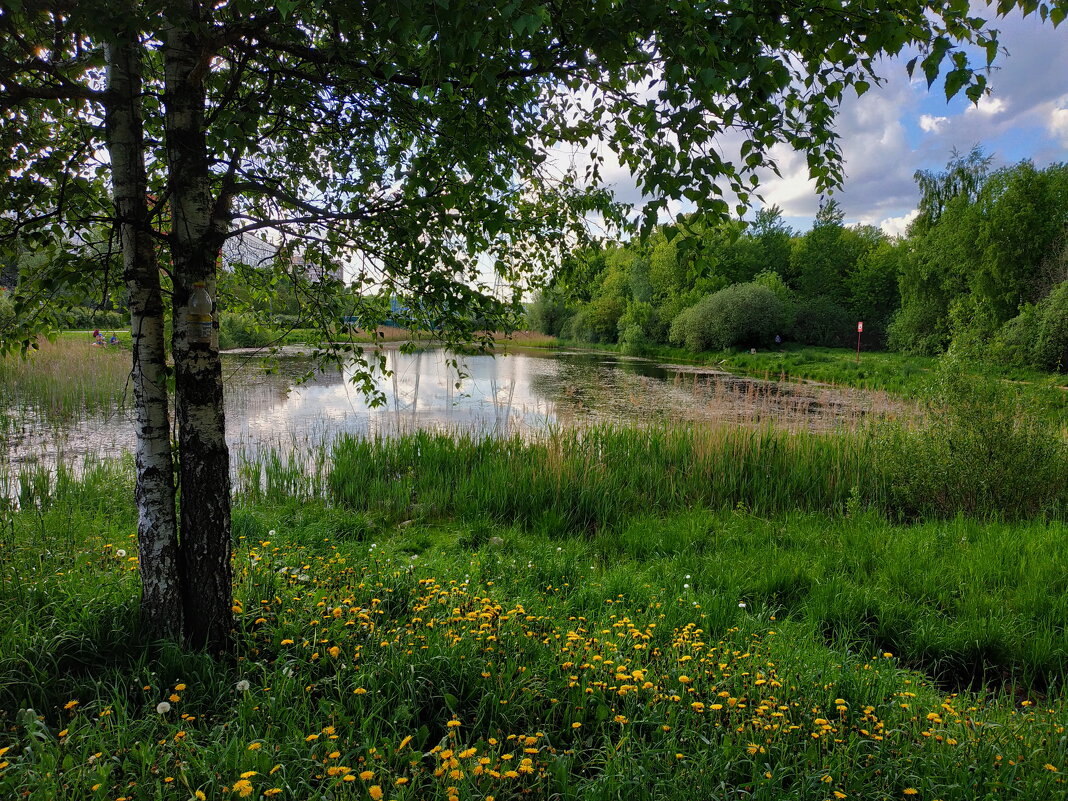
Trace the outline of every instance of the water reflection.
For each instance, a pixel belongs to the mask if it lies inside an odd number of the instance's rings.
[[[314,365],[305,357],[282,357],[268,370],[258,357],[225,356],[227,437],[235,452],[248,454],[265,447],[304,447],[330,441],[339,433],[390,436],[417,428],[494,435],[529,435],[555,425],[582,425],[591,423],[724,422],[732,424],[776,423],[785,426],[824,429],[851,425],[870,413],[889,410],[893,404],[883,395],[810,384],[763,381],[685,365],[669,365],[629,357],[573,351],[511,351],[492,356],[453,357],[439,348],[406,354],[395,348],[384,351],[389,374],[375,376],[375,385],[386,401],[374,408],[353,382],[354,368],[318,373],[298,384]],[[7,460],[12,463],[34,462],[49,463],[86,454],[112,455],[134,449],[132,418],[128,410],[116,410],[107,415],[91,415],[59,426],[26,409],[20,411],[18,428],[8,437]],[[460,372],[449,362],[458,359]]]

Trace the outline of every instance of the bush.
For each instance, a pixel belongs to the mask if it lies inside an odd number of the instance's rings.
[[[616,343],[618,336],[618,322],[624,311],[624,303],[621,298],[614,296],[600,296],[583,305],[574,316],[566,320],[562,326],[561,336],[566,339],[595,343]]]
[[[92,329],[96,328],[109,329],[128,329],[130,325],[128,312],[113,310],[102,310],[89,307],[73,307],[64,314],[67,327],[78,329]]]
[[[1039,303],[1035,309],[1036,323],[1036,334],[1031,356],[1031,365],[1044,370],[1068,372],[1068,281],[1064,281],[1055,287],[1048,296]]]
[[[223,312],[220,319],[219,342],[220,349],[225,349],[247,347],[263,347],[276,343],[282,336],[281,332],[273,328],[261,324],[250,316],[229,312]]]
[[[949,336],[945,315],[935,304],[904,304],[894,315],[887,329],[887,345],[890,350],[912,355],[937,355],[943,353],[949,344]]]
[[[1053,423],[1025,407],[1020,397],[1002,382],[967,373],[958,359],[951,355],[944,357],[936,383],[929,397],[922,424],[911,428],[891,423],[878,436],[878,457],[886,473],[892,511],[907,517],[949,517],[958,515],[1025,518],[1046,513],[1063,512],[1068,504],[1068,447]]]
[[[1030,365],[1037,324],[1036,306],[1027,303],[1021,310],[1018,316],[1008,321],[996,332],[984,357],[995,363],[1020,367]]]
[[[739,346],[769,345],[786,327],[785,304],[775,292],[765,286],[752,283],[745,283],[730,286],[704,298],[692,307],[683,310],[674,320],[669,337],[673,343],[683,345],[694,352],[712,349],[723,349]]]
[[[802,344],[825,347],[847,347],[853,344],[856,331],[856,323],[845,309],[826,296],[801,298],[796,308],[793,327],[793,338]]]
[[[1043,370],[1068,372],[1068,281],[1058,284],[1040,303],[1024,305],[1018,315],[1004,324],[996,333],[986,356],[994,362],[1020,366],[1028,366]]]
[[[536,295],[534,300],[527,308],[527,318],[526,323],[528,328],[547,335],[560,336],[564,325],[567,321],[570,313],[564,300],[549,290],[542,290]]]
[[[663,327],[656,309],[650,303],[632,301],[618,323],[619,335],[619,341],[625,353],[637,356],[645,355],[654,344],[659,340],[663,333]]]

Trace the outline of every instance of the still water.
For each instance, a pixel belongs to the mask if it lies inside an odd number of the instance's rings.
[[[608,354],[573,351],[512,350],[495,355],[458,356],[461,372],[449,363],[453,356],[435,347],[409,354],[391,347],[385,350],[387,372],[374,378],[384,403],[374,407],[352,381],[354,369],[333,370],[299,381],[314,368],[310,359],[299,356],[279,357],[269,370],[258,356],[224,355],[227,434],[233,452],[251,455],[263,448],[301,448],[330,441],[339,434],[389,436],[417,429],[505,436],[531,436],[552,427],[594,424],[723,423],[745,425],[769,424],[819,429],[850,427],[869,414],[885,412],[888,403],[884,396],[819,385],[748,378],[708,369]],[[69,462],[85,455],[110,456],[133,450],[132,416],[127,408],[89,415],[60,425],[25,414],[17,430],[9,432],[6,457],[8,464],[55,463],[60,457]]]

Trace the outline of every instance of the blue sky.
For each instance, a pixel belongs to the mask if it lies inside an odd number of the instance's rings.
[[[962,95],[947,102],[941,80],[928,90],[925,79],[910,80],[904,66],[908,57],[885,60],[881,72],[886,81],[860,98],[850,97],[843,102],[838,125],[846,167],[846,182],[834,196],[843,207],[847,221],[879,225],[892,234],[902,232],[918,201],[913,174],[918,169],[941,169],[955,149],[966,152],[976,143],[995,158],[995,167],[1030,159],[1039,167],[1068,160],[1068,22],[1057,29],[1033,15],[1024,19],[1018,12],[994,22],[1004,49],[987,81],[991,91],[976,107]],[[820,201],[807,178],[804,158],[784,151],[780,163],[783,179],[768,176],[762,191],[768,202],[781,205],[790,224],[799,229],[807,229]],[[980,4],[976,13],[987,16],[990,10]]]
[[[942,169],[955,150],[965,153],[978,143],[993,158],[995,168],[1030,158],[1038,167],[1068,160],[1068,21],[1057,29],[1034,14],[1026,17],[1016,12],[993,22],[1003,48],[988,78],[989,93],[975,106],[962,94],[947,102],[941,79],[929,89],[920,69],[911,80],[904,66],[914,53],[883,61],[879,73],[884,80],[860,98],[848,93],[841,106],[837,126],[846,169],[845,183],[833,195],[843,208],[846,222],[876,225],[891,234],[903,233],[919,201],[913,174],[919,169]],[[808,230],[821,201],[809,177],[806,158],[781,145],[773,150],[779,165],[781,178],[768,171],[762,175],[762,192],[766,205],[779,204],[788,223],[797,230]],[[640,205],[643,197],[626,169],[602,148],[606,160],[605,179],[622,201]],[[984,3],[975,2],[975,14],[990,19],[994,13]],[[686,203],[672,203],[672,215],[693,209]],[[725,152],[741,142],[728,136]],[[985,55],[975,54],[975,64],[985,64]]]

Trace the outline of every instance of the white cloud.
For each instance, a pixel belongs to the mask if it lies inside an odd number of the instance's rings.
[[[1049,118],[1047,127],[1051,134],[1059,140],[1062,146],[1068,148],[1068,95],[1063,95],[1049,111]]]
[[[927,114],[922,114],[919,119],[919,125],[922,130],[929,133],[936,133],[948,123],[948,118],[944,116],[934,116]]]
[[[913,210],[901,216],[885,218],[877,224],[888,236],[899,236],[904,235],[908,226],[918,215],[918,208]]]
[[[965,114],[978,114],[990,117],[997,115],[1003,112],[1007,109],[1008,105],[1004,99],[987,94],[981,97],[977,104],[968,106],[965,111]]]

